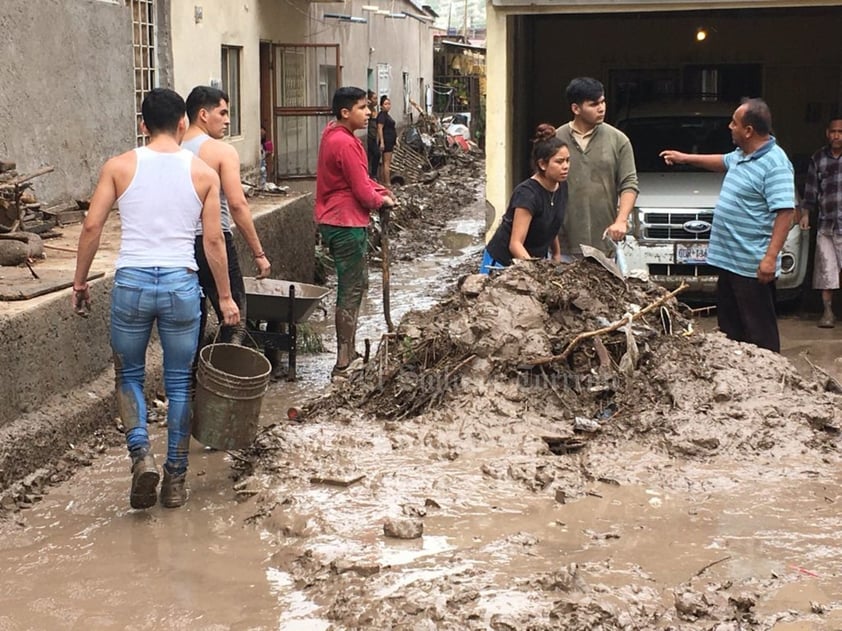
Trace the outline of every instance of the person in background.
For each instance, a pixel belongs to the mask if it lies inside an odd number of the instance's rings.
[[[371,178],[376,180],[379,174],[381,155],[378,139],[377,120],[378,116],[377,109],[377,100],[376,95],[372,90],[368,90],[367,95],[367,101],[369,109],[369,117],[367,125],[367,145],[366,145],[368,164],[368,173]]]
[[[200,319],[200,293],[194,244],[197,224],[203,225],[203,247],[215,284],[224,323],[233,324],[239,320],[239,311],[231,293],[220,217],[219,178],[213,170],[179,145],[186,126],[184,99],[171,90],[155,88],[142,101],[142,124],[144,133],[150,136],[149,144],[109,159],[102,169],[79,239],[73,285],[73,309],[83,316],[91,304],[87,276],[99,245],[103,226],[115,202],[119,205],[121,240],[111,298],[111,344],[114,355],[118,411],[126,430],[126,442],[132,462],[130,506],[139,510],[156,504],[159,474],[150,446],[144,390],[147,345],[155,322],[163,351],[163,370],[168,406],[167,421],[168,443],[160,501],[163,506],[173,508],[183,505],[187,496],[185,484],[190,436],[190,391],[193,359],[197,348]]]
[[[332,373],[332,378],[343,378],[356,354],[355,341],[358,312],[368,285],[367,266],[367,229],[370,219],[370,212],[383,206],[395,206],[395,200],[387,190],[369,177],[367,159],[362,144],[354,133],[367,127],[370,114],[365,91],[355,87],[341,87],[332,97],[332,109],[335,119],[326,126],[322,133],[317,162],[316,191],[314,214],[323,242],[327,246],[337,273],[337,293],[335,319],[337,346],[337,358]]]
[[[229,124],[229,97],[224,91],[206,86],[196,86],[188,96],[186,102],[189,125],[181,145],[208,164],[219,175],[221,188],[220,198],[222,225],[226,246],[231,290],[240,312],[241,320],[234,326],[222,326],[218,341],[240,343],[245,334],[246,302],[245,287],[232,232],[232,222],[238,229],[253,254],[258,279],[270,276],[271,267],[255,228],[247,200],[242,187],[239,155],[232,145],[222,140]],[[196,256],[199,267],[199,280],[204,294],[210,301],[221,323],[222,321],[219,302],[203,248],[202,229],[198,227],[196,239]],[[200,337],[203,337],[207,319],[207,307],[203,299]]]
[[[794,169],[786,154],[777,144],[772,132],[772,117],[769,107],[761,98],[745,99],[734,113],[729,127],[736,150],[727,154],[686,154],[671,149],[659,153],[667,165],[686,164],[709,170],[726,173],[714,214],[706,263],[719,269],[717,288],[717,313],[719,329],[730,339],[750,343],[775,352],[781,351],[775,306],[775,279],[779,275],[781,263],[780,252],[793,222],[795,201]]]
[[[628,227],[628,220],[639,192],[637,175],[631,143],[625,134],[605,122],[606,103],[603,84],[598,80],[588,77],[581,77],[571,80],[566,89],[566,97],[574,119],[558,128],[556,135],[570,147],[571,165],[568,181],[570,210],[563,226],[562,241],[570,254],[582,254],[578,244],[584,244],[606,251],[604,237],[608,236],[615,242],[624,240]]]
[[[391,106],[391,102],[387,95],[383,95],[380,100],[380,111],[377,117],[377,129],[378,143],[382,156],[383,177],[382,181],[386,187],[391,187],[391,165],[393,152],[397,142],[396,123],[390,114]]]
[[[547,124],[540,124],[533,140],[532,161],[534,172],[532,176],[518,185],[513,192],[506,211],[495,233],[489,242],[483,256],[481,273],[487,273],[492,269],[509,266],[516,259],[545,258],[550,254],[555,262],[561,262],[561,250],[558,232],[564,220],[568,197],[567,178],[570,166],[570,154],[568,146],[556,136],[555,126]]]
[[[813,287],[821,290],[823,313],[818,323],[820,328],[834,328],[836,319],[832,307],[833,292],[840,288],[840,272],[842,268],[842,114],[831,117],[826,130],[827,145],[815,152],[811,158],[801,207],[802,213],[800,224],[802,229],[809,230],[811,214],[818,220],[814,266]]]
[[[260,166],[261,176],[260,189],[265,188],[267,182],[274,182],[274,162],[273,158],[274,150],[274,146],[272,141],[269,137],[265,128],[263,125],[260,129],[261,138],[260,141]]]

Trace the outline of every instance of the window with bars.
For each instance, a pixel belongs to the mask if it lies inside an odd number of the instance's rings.
[[[229,96],[229,102],[230,124],[228,130],[228,136],[241,136],[241,113],[240,96],[241,92],[240,79],[241,57],[242,47],[223,45],[221,53],[221,66],[222,88]]]
[[[134,92],[136,119],[136,143],[138,147],[145,144],[147,140],[142,133],[140,124],[142,118],[141,107],[143,99],[146,93],[157,85],[155,25],[155,0],[129,0],[132,12],[133,38],[134,86]]]

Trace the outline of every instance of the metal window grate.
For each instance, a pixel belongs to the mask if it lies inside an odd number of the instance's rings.
[[[142,118],[141,107],[143,99],[146,93],[157,85],[155,15],[155,6],[156,0],[130,0],[132,15],[133,39],[134,91],[136,122],[136,142],[137,146],[145,145],[147,140],[142,133],[140,124]]]

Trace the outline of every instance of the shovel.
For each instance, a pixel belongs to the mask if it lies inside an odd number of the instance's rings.
[[[379,209],[381,236],[382,281],[382,299],[385,319],[389,333],[394,332],[394,327],[391,319],[390,306],[390,266],[389,243],[388,237],[390,218],[390,206],[384,206]]]

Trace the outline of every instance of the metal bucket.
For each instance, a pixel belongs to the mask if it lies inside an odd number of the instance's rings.
[[[253,440],[257,433],[263,396],[267,388],[271,371],[270,361],[259,352],[247,347],[233,344],[211,344],[200,350],[197,374],[197,382],[192,424],[192,436],[204,445],[221,450],[239,449],[248,446]]]

